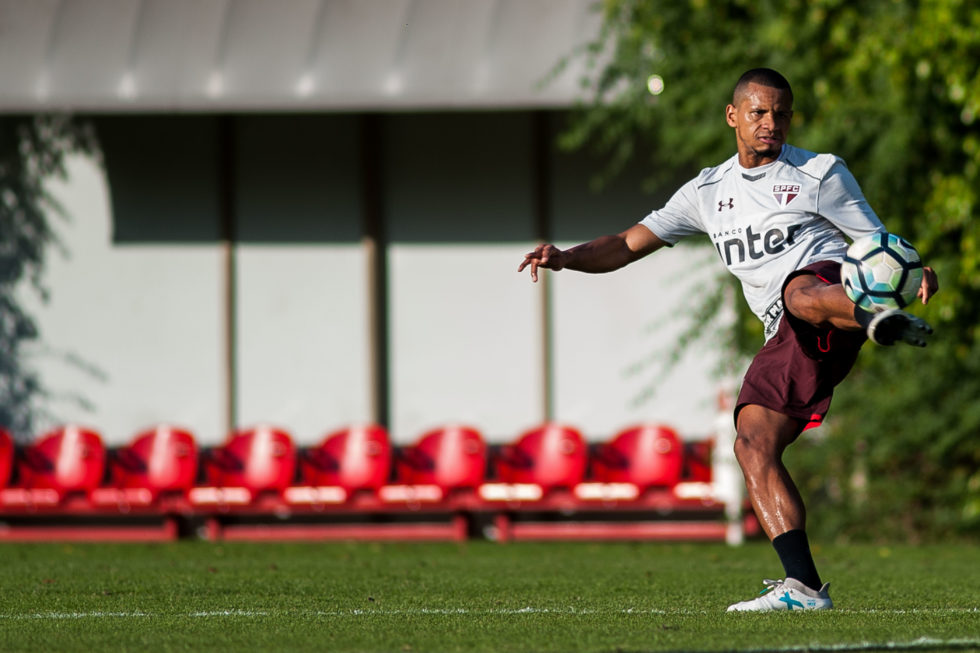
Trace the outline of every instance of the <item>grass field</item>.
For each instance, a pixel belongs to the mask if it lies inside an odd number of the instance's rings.
[[[970,545],[822,547],[815,552],[839,609],[822,613],[726,614],[725,607],[760,590],[762,577],[779,577],[779,567],[768,543],[758,542],[739,548],[710,544],[612,543],[404,543],[214,543],[186,541],[170,544],[0,544],[0,649],[7,651],[201,650],[420,651],[517,651],[812,650],[980,650],[980,551]]]

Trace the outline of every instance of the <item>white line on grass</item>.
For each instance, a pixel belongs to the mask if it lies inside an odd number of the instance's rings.
[[[244,610],[219,610],[217,611],[202,611],[192,612],[185,616],[193,618],[206,617],[259,617],[270,616],[271,613],[266,611]],[[176,617],[181,615],[172,615]]]
[[[937,639],[928,637],[921,637],[910,641],[882,642],[869,642],[834,644],[818,645],[804,645],[788,647],[759,649],[745,649],[741,653],[793,653],[799,651],[818,653],[824,652],[853,651],[902,650],[919,650],[970,649],[980,646],[980,639],[970,638]]]
[[[474,616],[544,614],[570,615],[622,614],[651,615],[705,615],[719,612],[708,610],[677,610],[643,609],[598,610],[571,608],[537,608],[528,606],[521,608],[486,609],[449,608],[381,609],[356,609],[332,611],[296,611],[291,613],[301,616],[328,617],[343,617],[417,615],[470,615]],[[743,653],[846,652],[850,651],[899,650],[966,649],[980,648],[980,638],[963,638],[941,639],[921,637],[911,641],[842,643],[838,644],[816,644],[760,649],[747,649]],[[88,619],[143,619],[156,617],[181,618],[252,618],[288,614],[292,611],[277,611],[226,609],[183,613],[155,613],[139,611],[121,612],[41,612],[21,614],[0,614],[0,620],[65,620]],[[835,610],[839,613],[890,615],[979,613],[980,608],[928,608],[904,610]]]
[[[429,615],[440,616],[458,615],[479,616],[501,616],[539,614],[570,615],[673,615],[682,616],[715,615],[721,610],[644,609],[628,608],[607,610],[569,607],[554,608],[525,606],[518,608],[493,608],[481,609],[459,608],[407,608],[403,609],[361,608],[338,610],[277,610],[227,609],[181,613],[133,611],[125,612],[92,611],[88,612],[40,612],[17,614],[0,614],[0,620],[49,620],[149,618],[158,617],[211,618],[249,618],[288,615],[319,617],[376,617]],[[944,608],[882,609],[834,609],[836,614],[879,615],[980,614],[980,607],[967,608]],[[789,648],[780,650],[792,651],[797,649]]]
[[[316,616],[335,617],[361,616],[440,615],[471,615],[478,616],[542,614],[594,615],[599,614],[653,614],[666,615],[669,611],[658,609],[633,609],[605,610],[566,608],[536,608],[528,606],[523,608],[497,609],[437,608],[383,609],[360,609],[329,611],[317,611],[309,613]]]
[[[0,614],[0,619],[27,620],[60,620],[83,619],[116,618],[140,618],[159,616],[150,613],[140,612],[49,612],[45,613],[9,614]]]

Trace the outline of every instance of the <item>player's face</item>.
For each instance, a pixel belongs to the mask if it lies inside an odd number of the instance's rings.
[[[737,105],[729,104],[726,109],[727,122],[735,131],[740,163],[745,167],[753,167],[770,163],[778,157],[788,133],[792,116],[792,98],[790,92],[750,82],[745,92],[737,99]]]

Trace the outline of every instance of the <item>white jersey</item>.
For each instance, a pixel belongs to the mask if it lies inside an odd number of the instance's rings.
[[[689,234],[704,233],[711,238],[722,261],[741,282],[745,297],[751,309],[764,322],[766,339],[774,335],[783,311],[781,295],[782,284],[790,273],[819,260],[842,260],[847,247],[845,236],[855,239],[885,230],[882,223],[866,201],[856,181],[841,159],[831,154],[817,154],[784,144],[777,161],[760,167],[742,168],[736,155],[721,165],[705,169],[695,178],[680,188],[662,209],[651,213],[640,222],[670,246]]]

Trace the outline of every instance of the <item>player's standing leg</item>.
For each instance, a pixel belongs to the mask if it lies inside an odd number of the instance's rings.
[[[749,498],[764,530],[771,540],[785,571],[785,581],[766,581],[770,591],[755,599],[731,605],[728,611],[765,611],[791,609],[827,609],[832,607],[827,584],[822,584],[813,560],[805,530],[805,507],[801,496],[782,460],[783,452],[797,437],[803,426],[799,420],[757,405],[748,404],[739,411],[735,452],[745,478]]]

